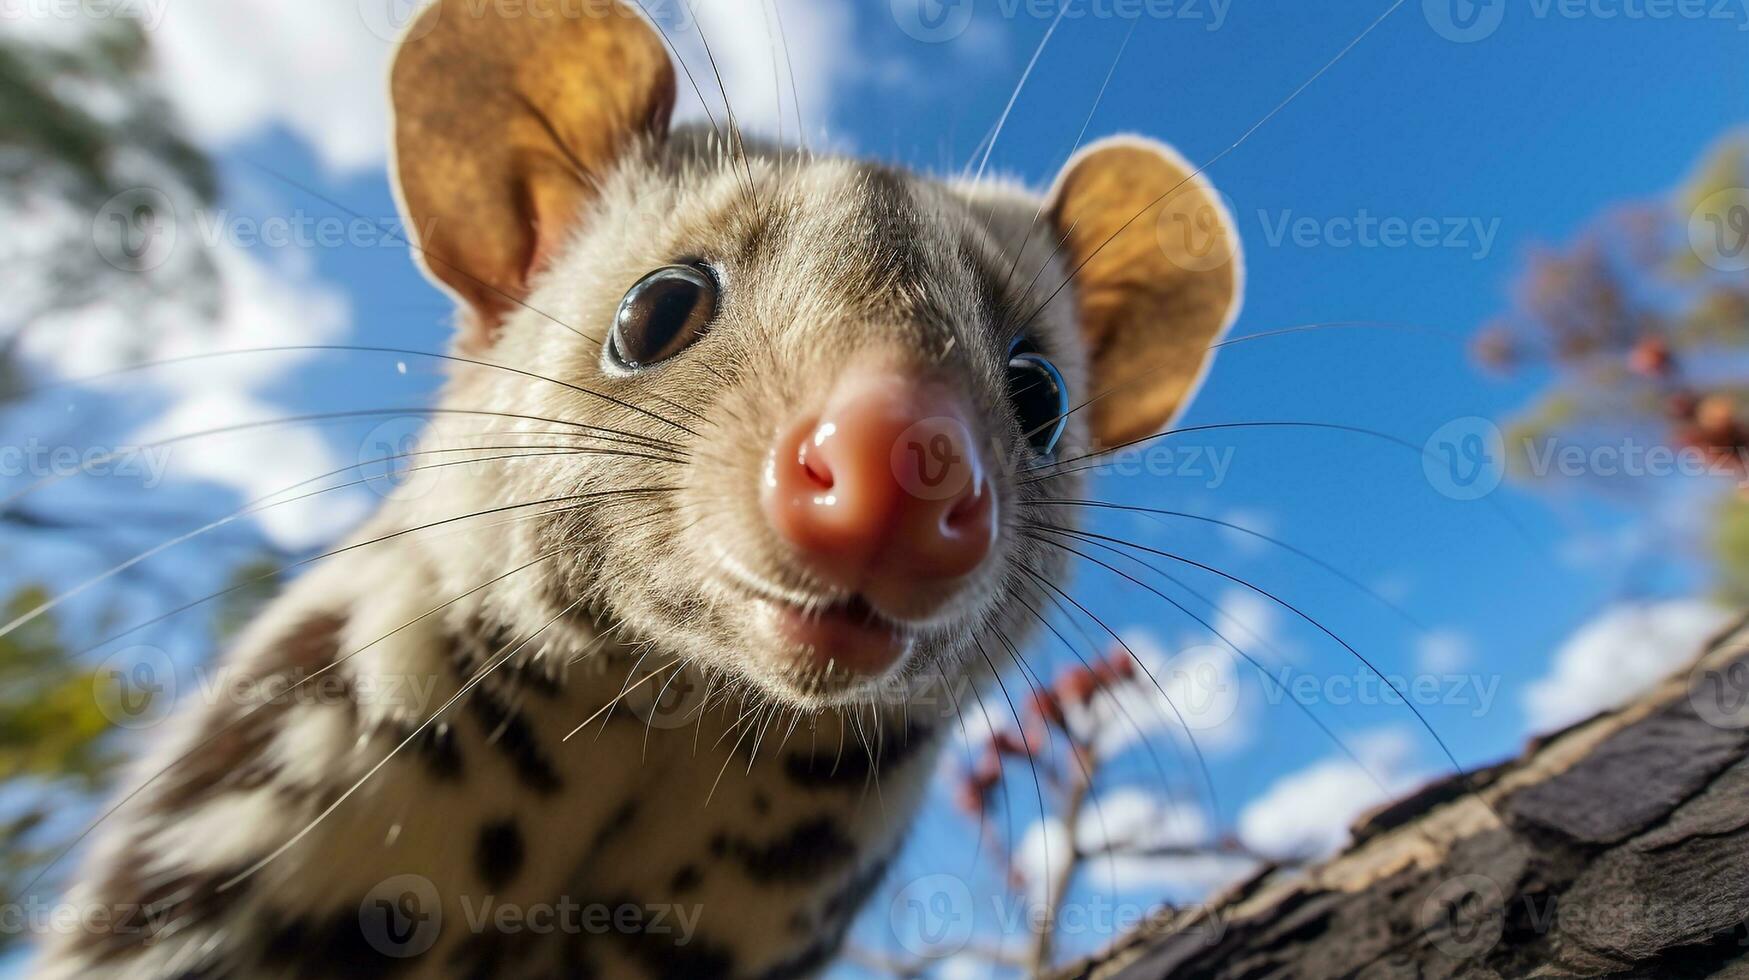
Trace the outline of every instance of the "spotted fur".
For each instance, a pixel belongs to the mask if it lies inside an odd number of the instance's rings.
[[[945,735],[1051,601],[1034,583],[1063,580],[1063,554],[1022,533],[1028,522],[1074,523],[1053,501],[1080,493],[1076,478],[1024,480],[1031,457],[1004,388],[1008,347],[1021,329],[1083,398],[1093,386],[1069,266],[1038,197],[1004,185],[961,186],[866,162],[724,141],[706,127],[628,140],[614,165],[594,174],[565,235],[538,229],[553,249],[492,330],[466,322],[457,361],[419,459],[445,462],[389,501],[344,551],[295,581],[223,660],[228,676],[288,679],[323,696],[188,705],[137,774],[146,787],[103,826],[71,900],[127,914],[126,926],[56,936],[38,964],[39,977],[575,977],[802,978],[822,970],[898,853]],[[755,504],[763,449],[785,422],[817,401],[845,365],[878,357],[964,393],[991,460],[1000,523],[994,552],[918,630],[914,650],[883,678],[860,677],[774,658],[752,606],[760,594],[806,598],[820,588],[768,529]],[[640,375],[609,371],[601,347],[625,289],[652,268],[693,256],[709,257],[724,283],[712,329],[683,356]],[[607,929],[533,929],[531,913],[605,909]],[[1071,416],[1065,452],[1090,445],[1085,412]],[[680,716],[651,707],[681,684]]]

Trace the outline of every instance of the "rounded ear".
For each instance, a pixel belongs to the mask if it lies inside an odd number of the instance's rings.
[[[618,0],[569,5],[480,4],[475,0],[437,0],[410,24],[397,51],[391,73],[397,194],[423,270],[469,307],[464,345],[483,346],[510,309],[526,298],[531,275],[556,252],[603,176],[641,141],[664,135],[675,100],[675,76],[664,44],[654,29]]]
[[[1236,229],[1220,196],[1180,155],[1162,143],[1122,136],[1091,144],[1066,165],[1049,199],[1049,212],[1062,243],[1062,255],[1074,280],[1079,326],[1090,354],[1093,435],[1104,445],[1114,445],[1146,436],[1165,428],[1189,401],[1213,357],[1210,348],[1237,317],[1244,273]]]

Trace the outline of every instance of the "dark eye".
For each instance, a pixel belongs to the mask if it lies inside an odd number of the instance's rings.
[[[1035,454],[1042,459],[1053,456],[1066,425],[1069,409],[1067,389],[1062,377],[1054,365],[1027,342],[1015,346],[1010,356],[1007,372],[1009,393],[1023,435]]]
[[[713,319],[716,309],[718,287],[712,275],[700,265],[671,265],[652,271],[630,288],[620,304],[608,345],[608,356],[622,367],[635,370],[651,366],[678,353],[700,337]]]

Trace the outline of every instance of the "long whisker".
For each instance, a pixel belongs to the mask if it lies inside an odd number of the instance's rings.
[[[1392,690],[1409,709],[1422,727],[1434,741],[1458,774],[1467,776],[1468,772],[1457,759],[1450,747],[1434,728],[1419,707],[1390,679],[1369,660],[1344,639],[1294,604],[1290,603],[1271,592],[1222,570],[1190,558],[1116,538],[1091,532],[1039,525],[1040,531],[1089,540],[1098,540],[1142,551],[1206,571],[1243,587],[1281,607],[1335,641],[1372,674]]]
[[[644,644],[644,648],[639,654],[628,671],[626,679],[618,695],[609,701],[616,702],[625,695],[632,685],[632,679],[655,646],[654,640]],[[607,729],[611,720],[611,713],[603,717],[601,729],[597,731],[594,741],[598,742]]]
[[[977,649],[996,681],[997,685],[1009,707],[1018,731],[1025,732],[1025,726],[1010,694],[1001,678],[1001,673],[984,648],[981,638],[974,637]],[[1033,753],[1029,752],[1027,758],[1035,789],[1036,800],[1041,820],[1046,818],[1049,812],[1045,804],[1041,780]],[[1043,860],[1046,867],[1050,867],[1048,835],[1041,835],[1041,845]],[[1009,846],[1012,847],[1012,806],[1004,808],[1010,813],[1010,837]]]
[[[1146,737],[1145,731],[1133,717],[1120,699],[1111,699],[1119,712],[1138,737],[1160,778],[1162,789],[1170,791],[1171,781],[1158,754]],[[1085,669],[1092,671],[1092,666],[1082,654],[1040,610],[1022,597],[1016,596],[1023,606],[1060,641]],[[1059,610],[1064,608],[1054,596],[1046,595],[1057,603]],[[1163,721],[1165,713],[1159,712]]]
[[[1362,770],[1381,792],[1388,792],[1384,784],[1351,749],[1312,709],[1297,698],[1251,654],[1236,644],[1212,624],[1160,590],[1097,558],[1068,545],[1035,538],[1096,564],[1159,597],[1221,640],[1223,644],[1248,663],[1281,694],[1294,703],[1310,721],[1352,761]],[[1113,547],[1095,542],[1088,543],[1154,571],[1218,611],[1220,607],[1205,596],[1154,566],[1124,553]],[[1237,623],[1267,648],[1271,647],[1242,623]]]
[[[1298,547],[1272,536],[1230,521],[1186,512],[1093,500],[1071,499],[1052,499],[1051,504],[1111,510],[1155,516],[1175,517],[1209,524],[1240,533],[1272,545],[1311,563],[1398,615],[1418,630],[1425,632],[1429,628],[1406,610],[1334,565],[1321,559]]]
[[[1013,807],[1007,804],[1008,797],[1005,780],[998,779],[996,785],[997,792],[1003,795],[1004,804],[1002,808],[1005,815],[1006,826],[1004,832],[1005,866],[1009,868],[1013,866],[1014,823]],[[976,700],[986,728],[993,732],[997,729],[982,696],[977,683],[970,685],[970,690]],[[980,820],[980,843],[982,839],[986,818]],[[999,676],[995,678],[999,685],[1000,681]],[[980,852],[974,852],[974,858]]]
[[[730,726],[723,736],[739,731],[739,735],[730,750],[726,753],[723,763],[708,792],[701,808],[708,808],[729,766],[733,763],[741,745],[752,729],[743,723],[752,715],[754,709],[750,709],[742,714],[734,724]],[[721,737],[716,745],[721,745]]]
[[[780,0],[771,0],[771,7],[775,18],[784,59],[786,63],[788,79],[795,116],[799,147],[805,156],[808,152],[808,142],[799,90],[796,79],[793,61],[782,14]]]
[[[1268,428],[1299,428],[1343,432],[1368,436],[1394,444],[1421,455],[1422,449],[1400,438],[1376,430],[1346,424],[1292,420],[1262,420],[1240,422],[1214,423],[1177,427],[1129,440],[1056,462],[1044,473],[1019,482],[1024,486],[1096,468],[1101,464],[1070,469],[1074,464],[1097,459],[1155,440],[1171,436],[1200,432]]]
[[[569,732],[561,741],[567,741],[598,718],[616,706],[618,702],[634,690],[664,673],[683,661],[678,657],[667,664],[657,668],[643,678],[627,687],[620,694],[586,718]]]
[[[580,435],[591,435],[604,441],[634,446],[682,457],[690,456],[679,444],[619,430],[539,416],[484,410],[417,407],[405,407],[309,413],[231,424],[180,434],[160,440],[82,460],[77,469],[71,472],[50,474],[0,498],[0,510],[46,487],[134,453],[164,448],[206,438],[286,425],[343,421],[382,416],[448,415],[489,417],[525,421],[536,421],[581,430]]]
[[[1016,84],[998,120],[990,138],[984,147],[973,182],[980,181],[990,157],[1005,125],[1026,83],[1062,20],[1071,8],[1071,4],[1066,3],[1061,5],[1055,17],[1037,46]]]
[[[1067,753],[1080,771],[1086,787],[1086,799],[1092,806],[1100,828],[1102,841],[1111,839],[1099,793],[1094,792],[1095,773],[1072,738]],[[1037,680],[1021,656],[1017,647],[998,624],[995,632],[1036,698],[1043,696],[1042,680]],[[1079,843],[1067,835],[1066,843],[1065,868],[1075,865]],[[1045,897],[1046,906],[1054,909],[1050,866],[1047,858]],[[1055,900],[1061,902],[1070,884],[1065,882],[1063,893],[1056,894]],[[1065,813],[1065,830],[1073,816]],[[1112,887],[1116,891],[1115,868],[1113,868]],[[1048,818],[1041,814],[1041,820]]]
[[[734,148],[738,153],[748,181],[747,188],[753,208],[757,211],[758,205],[756,186],[747,153],[744,135],[735,118],[735,114],[718,65],[703,27],[702,19],[694,15],[693,20],[695,29],[704,50],[724,103],[726,117]]]
[[[249,878],[298,844],[419,736],[450,707],[454,705],[549,627],[567,615],[584,600],[579,598],[507,651],[500,649],[498,659],[483,668],[415,728],[385,756],[336,798],[322,811],[299,831],[272,851],[236,875],[218,885],[216,891],[222,893]]]
[[[1435,327],[1394,321],[1324,321],[1268,330],[1222,339],[1206,346],[1203,352],[1214,352],[1228,347],[1260,340],[1278,338],[1308,332],[1335,329],[1378,329],[1427,332],[1455,341],[1462,340],[1456,334]],[[1024,434],[1028,438],[1045,430],[1121,390],[1144,382],[1162,371],[1182,367],[1183,355],[1176,355],[1114,383]]]
[[[1222,809],[1209,765],[1193,730],[1176,704],[1164,689],[1148,666],[1111,627],[1084,605],[1045,577],[1027,568],[1027,573],[1040,583],[1076,607],[1082,614],[1095,623],[1125,652],[1149,680],[1171,710],[1183,730],[1196,758],[1203,781],[1209,796],[1211,810],[1219,821]]]
[[[1098,254],[1143,215],[1167,199],[1192,180],[1242,145],[1338,63],[1404,4],[1406,0],[1393,0],[1391,5],[1317,70],[1229,145],[1197,167],[1188,175],[1137,212],[1078,263],[1061,284],[1056,287],[1023,323],[1022,330],[1055,299]],[[1066,233],[1046,261],[1047,266],[1054,259],[1068,239]]]
[[[555,445],[502,445],[416,451],[355,463],[291,485],[254,500],[237,510],[198,528],[155,545],[34,605],[0,627],[0,638],[84,592],[171,548],[252,515],[322,495],[383,480],[397,479],[416,472],[497,461],[547,456],[600,455],[672,462],[680,461],[626,451]],[[504,454],[413,466],[400,473],[377,474],[281,499],[275,499],[290,491],[354,469],[405,458],[443,453],[492,451],[515,450]]]
[[[780,148],[783,144],[784,107],[782,103],[783,77],[779,59],[788,52],[780,52],[771,13],[769,0],[760,0],[760,14],[763,24],[771,67],[773,87],[773,111],[777,126],[774,141]]]
[[[1123,450],[1164,437],[1202,431],[1215,431],[1227,429],[1282,428],[1300,428],[1334,431],[1362,435],[1383,441],[1412,453],[1424,462],[1442,463],[1427,445],[1418,446],[1399,437],[1376,430],[1346,424],[1292,420],[1272,420],[1209,424],[1177,427],[1129,440],[1051,464],[1038,475],[1019,481],[1019,485],[1026,486],[1098,468],[1106,464],[1094,463],[1077,467],[1073,464],[1102,458]],[[1529,530],[1493,495],[1480,497],[1529,549],[1536,550],[1536,543]]]
[[[1078,152],[1128,46],[1142,18],[1133,18],[1109,66],[1102,82],[1065,159],[1065,166]],[[1032,238],[1050,201],[1042,196],[1028,225],[1026,236],[1015,252],[998,294],[1005,294]]]
[[[356,219],[369,222],[381,232],[427,259],[467,279],[504,300],[528,310],[584,339],[596,344],[602,344],[604,339],[593,337],[574,326],[530,304],[523,298],[507,292],[495,284],[480,278],[463,268],[413,242],[410,238],[383,224],[367,217],[300,181],[255,160],[243,159],[244,163]]]
[[[1185,609],[1170,597],[1098,559],[1068,548],[1084,558],[1102,566],[1162,598],[1208,629],[1233,651],[1250,663],[1283,698],[1292,702],[1386,798],[1393,792],[1363,759],[1325,722],[1309,706],[1292,695],[1282,680],[1268,672],[1248,653],[1233,643],[1211,624]],[[1157,566],[1104,543],[1088,540],[1088,544],[1154,572],[1220,613],[1222,608],[1207,597]],[[1234,623],[1279,659],[1284,659],[1271,645],[1242,622]],[[1465,782],[1473,781],[1473,776],[1459,768],[1460,779]],[[1425,828],[1417,828],[1417,833],[1431,841],[1431,836]],[[1499,818],[1499,814],[1490,802],[1483,800],[1484,805]]]
[[[140,363],[76,378],[58,380],[32,389],[19,397],[29,397],[64,386],[88,384],[140,371],[225,357],[272,353],[333,352],[390,354],[426,358],[502,371],[556,385],[587,396],[607,402],[675,428],[695,438],[699,433],[649,410],[616,397],[575,384],[517,367],[465,356],[388,346],[329,344],[279,345],[202,352]]]
[[[268,706],[269,702],[258,702],[201,739],[166,765],[158,769],[105,810],[48,861],[19,893],[28,894],[57,863],[69,855],[105,822],[179,765],[202,752],[212,743]],[[387,633],[325,664],[293,682],[287,689],[287,693],[292,693],[371,648],[433,615],[539,563],[563,553],[569,549],[558,549],[541,555],[423,612]]]
[[[75,653],[74,658],[81,657],[125,637],[171,618],[188,610],[266,581],[293,569],[355,550],[377,544],[409,534],[472,519],[557,503],[569,503],[627,496],[637,496],[675,492],[677,486],[612,490],[562,496],[499,506],[485,510],[443,519],[402,529],[295,561],[183,604],[112,635]],[[569,506],[528,516],[534,518],[564,513],[576,508]]]

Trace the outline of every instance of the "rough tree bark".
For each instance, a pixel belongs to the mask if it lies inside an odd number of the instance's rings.
[[[1749,624],[1748,619],[1714,640],[1695,662],[1630,704],[1534,741],[1518,759],[1431,785],[1360,820],[1348,850],[1306,870],[1266,869],[1203,907],[1165,912],[1099,955],[1059,975],[1065,980],[1158,980],[1357,977],[1488,978],[1554,977],[1749,978]]]

